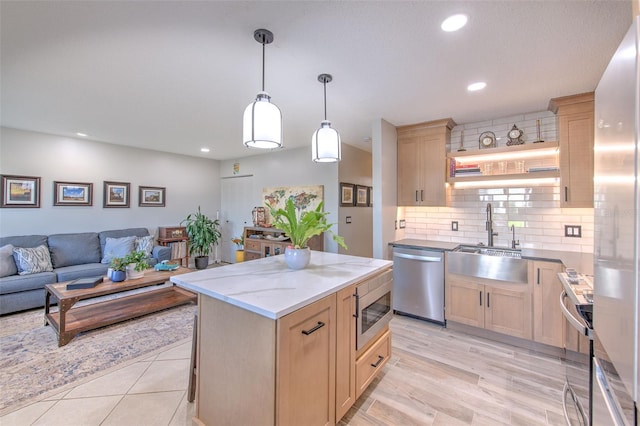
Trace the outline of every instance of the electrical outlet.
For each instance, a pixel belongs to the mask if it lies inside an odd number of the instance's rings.
[[[400,229],[404,229],[406,226],[406,221],[403,219],[402,218],[399,222],[399,225]]]
[[[458,231],[458,221],[452,221],[451,224],[451,230],[454,231]]]
[[[581,233],[581,226],[579,225],[564,225],[565,231],[565,237],[577,238],[581,238],[582,234]]]
[[[352,223],[352,217],[350,216],[346,216],[346,223],[348,224]]]

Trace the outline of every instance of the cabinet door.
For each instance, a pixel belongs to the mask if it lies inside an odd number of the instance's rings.
[[[276,411],[277,425],[331,425],[335,424],[336,326],[336,293],[281,318],[278,322],[278,360],[276,390],[278,404]]]
[[[565,319],[559,305],[559,299],[563,289],[557,274],[563,270],[563,266],[560,263],[533,261],[533,273],[529,276],[534,280],[532,284],[533,290],[533,334],[534,341],[562,348],[564,343],[564,325]]]
[[[356,400],[355,368],[356,358],[356,321],[354,317],[355,311],[355,286],[350,286],[339,291],[337,295],[336,366],[336,424],[343,417]]]
[[[463,280],[457,278],[452,275],[448,275],[446,281],[446,311],[445,315],[446,319],[468,325],[482,328],[484,325],[484,310],[485,298],[483,292],[483,286],[470,281],[468,278]]]
[[[560,138],[561,178],[561,207],[593,207],[593,184],[594,162],[593,152],[594,140],[594,115],[592,111],[578,114],[563,115],[559,116],[558,121]]]
[[[532,339],[532,333],[531,295],[527,285],[513,283],[508,285],[497,287],[487,285],[485,288],[485,328],[497,332],[527,339]]]
[[[397,197],[398,205],[403,206],[412,206],[420,204],[420,190],[425,190],[421,186],[423,181],[422,176],[422,169],[421,158],[422,144],[419,137],[399,137],[398,142],[398,155],[397,166],[398,170]]]

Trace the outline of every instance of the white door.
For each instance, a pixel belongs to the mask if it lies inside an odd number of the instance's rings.
[[[250,175],[246,176],[238,176],[222,178],[221,199],[221,215],[220,219],[222,236],[220,245],[221,253],[221,260],[224,262],[234,263],[236,247],[231,241],[233,238],[242,236],[245,226],[253,226],[252,217],[252,212],[255,202],[252,197],[253,183],[253,176]]]

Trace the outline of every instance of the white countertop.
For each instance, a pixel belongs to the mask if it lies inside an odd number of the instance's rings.
[[[270,257],[203,270],[171,277],[171,281],[181,287],[231,304],[274,320],[282,317],[294,311],[393,265],[393,261],[360,257],[316,251],[312,251],[310,264],[303,270],[290,270],[285,263],[283,255]]]

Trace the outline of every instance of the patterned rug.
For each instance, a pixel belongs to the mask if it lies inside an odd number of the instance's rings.
[[[194,315],[198,307],[194,304],[181,306],[117,324],[79,334],[65,346],[58,348],[56,332],[50,327],[44,326],[43,308],[0,317],[0,413],[9,412],[60,387],[74,383],[80,384],[83,379],[153,352],[192,337]]]

